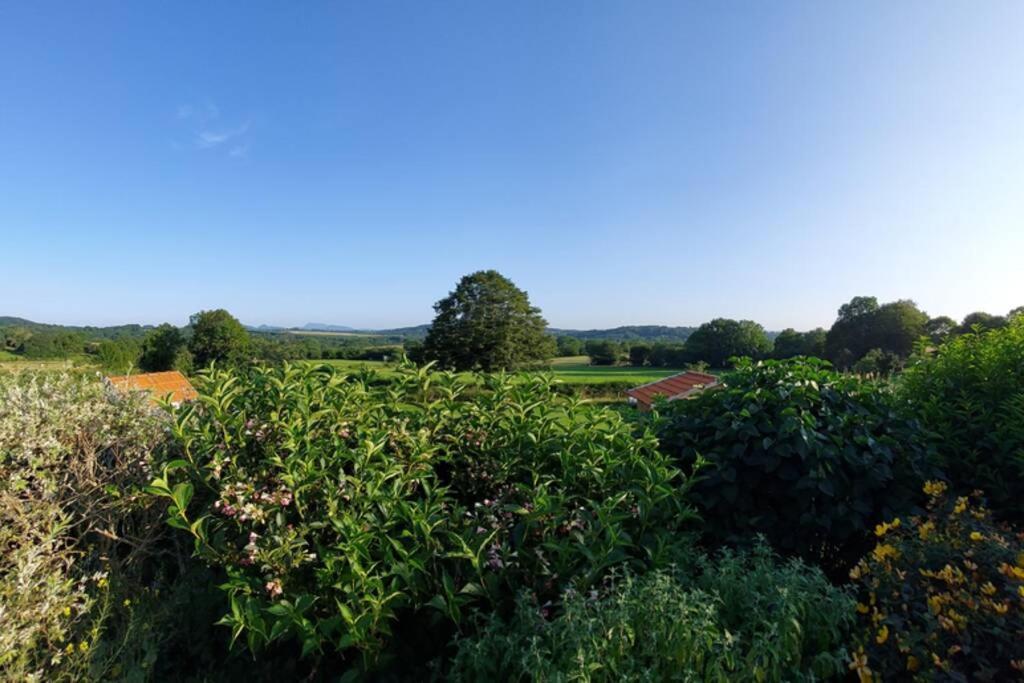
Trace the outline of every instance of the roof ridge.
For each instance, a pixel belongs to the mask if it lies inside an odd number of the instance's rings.
[[[715,381],[719,380],[717,376],[697,371],[686,370],[676,374],[663,377],[632,388],[628,391],[634,391],[656,384],[689,374],[692,375],[697,375],[709,378]]]

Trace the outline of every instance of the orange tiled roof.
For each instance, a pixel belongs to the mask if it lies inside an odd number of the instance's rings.
[[[177,371],[167,371],[123,376],[113,376],[106,378],[115,388],[126,391],[131,390],[142,390],[150,392],[154,398],[164,398],[170,395],[171,401],[177,403],[187,400],[195,399],[198,395],[196,391],[185,376]]]
[[[692,371],[688,371],[675,375],[628,390],[626,393],[645,406],[651,406],[656,396],[662,396],[671,400],[680,398],[696,390],[717,384],[719,379],[713,375]]]

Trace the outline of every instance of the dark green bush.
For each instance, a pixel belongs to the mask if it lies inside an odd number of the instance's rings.
[[[628,574],[608,586],[602,594],[577,594],[566,599],[564,612],[549,622],[545,607],[524,596],[510,621],[492,617],[480,636],[460,641],[449,678],[464,681],[621,681],[801,681],[837,677],[847,669],[846,644],[854,619],[853,600],[847,593],[830,585],[821,573],[795,559],[779,564],[763,546],[751,555],[725,553],[714,559],[701,558],[690,571],[656,571],[637,577]]]
[[[917,424],[902,414],[887,386],[832,372],[826,362],[815,359],[794,359],[785,361],[741,362],[723,388],[707,391],[693,399],[662,404],[658,430],[663,449],[687,469],[697,467],[704,458],[710,465],[692,491],[705,519],[707,533],[712,541],[736,542],[761,532],[782,553],[795,553],[834,570],[858,559],[872,527],[883,519],[902,514],[912,507],[926,474],[927,449]]]
[[[216,370],[200,379],[201,401],[179,409],[173,431],[185,456],[168,463],[150,491],[171,500],[170,522],[193,533],[198,554],[226,572],[231,608],[223,621],[255,651],[273,643],[299,641],[303,654],[362,653],[364,662],[380,664],[381,653],[423,661],[434,656],[475,609],[511,608],[515,596],[525,589],[543,603],[557,600],[564,590],[590,591],[615,567],[664,565],[687,539],[679,532],[693,515],[683,502],[684,483],[650,433],[637,437],[617,413],[598,409],[579,410],[577,401],[552,393],[549,378],[489,376],[474,382],[451,374],[405,368],[385,387],[326,367],[288,367],[251,369],[244,373]]]
[[[923,352],[914,358],[900,380],[901,392],[927,427],[938,434],[938,463],[957,490],[964,493],[981,488],[998,517],[1019,523],[1024,521],[1024,317],[1017,317],[1006,328],[965,335],[952,339],[931,353]]]

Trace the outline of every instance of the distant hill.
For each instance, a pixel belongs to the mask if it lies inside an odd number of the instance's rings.
[[[330,332],[355,332],[357,329],[347,326],[319,323],[307,323],[300,328],[295,328],[307,331]]]
[[[548,333],[557,336],[570,336],[584,340],[606,340],[622,342],[655,342],[682,343],[695,331],[697,327],[681,326],[641,325],[637,326],[622,326],[613,328],[581,330],[562,328],[548,328]],[[430,328],[430,324],[388,329],[362,329],[349,326],[321,323],[307,323],[301,327],[289,328],[271,325],[247,326],[249,331],[270,334],[292,332],[328,333],[332,332],[388,338],[390,342],[399,339],[424,339]],[[94,338],[140,337],[155,326],[136,324],[106,327],[84,326],[69,326],[40,323],[14,316],[0,316],[0,327],[23,327],[36,332],[48,332],[67,331],[80,332]],[[775,331],[768,331],[768,335],[771,340],[779,333]]]
[[[413,339],[420,339],[425,337],[430,328],[430,324],[421,324],[421,325],[406,327],[389,329],[371,330],[360,330],[363,332],[386,336],[398,336]]]
[[[35,333],[50,332],[70,332],[81,333],[91,338],[106,339],[115,339],[125,337],[141,337],[154,326],[134,324],[102,327],[94,326],[75,326],[41,323],[18,317],[10,316],[0,316],[0,328],[22,327]]]
[[[654,325],[643,325],[641,326],[624,326],[607,329],[575,330],[571,329],[549,328],[548,333],[558,336],[569,336],[585,340],[634,341],[663,342],[683,342],[698,328],[689,326],[677,327]]]

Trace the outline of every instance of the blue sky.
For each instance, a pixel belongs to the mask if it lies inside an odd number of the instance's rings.
[[[1024,7],[1019,2],[565,2],[109,3],[12,2],[0,4],[0,245],[4,314],[62,323],[184,322],[196,310],[225,306],[247,323],[298,324],[313,321],[381,328],[430,321],[431,307],[465,272],[494,267],[519,283],[556,327],[601,327],[625,324],[697,324],[717,316],[755,319],[769,328],[829,326],[839,305],[856,295],[915,299],[928,313],[961,317],[974,309],[1000,313],[1024,304]]]

